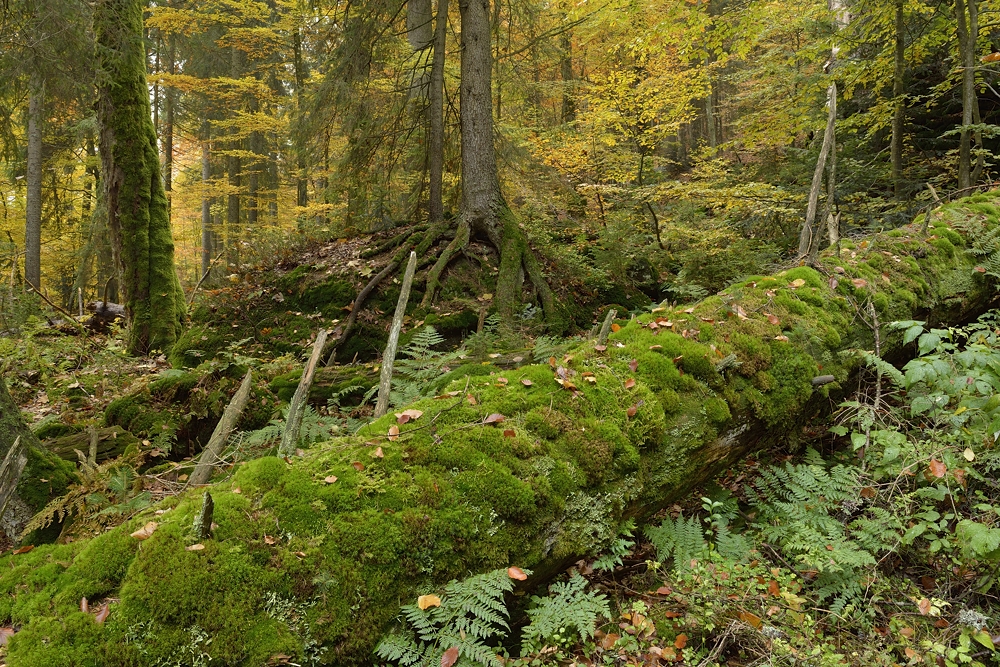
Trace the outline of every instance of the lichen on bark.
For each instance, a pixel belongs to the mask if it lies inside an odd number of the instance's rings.
[[[168,213],[168,204],[161,179],[155,131],[151,119],[144,46],[142,40],[142,4],[136,0],[100,0],[95,7],[94,28],[97,43],[100,79],[97,113],[100,129],[100,148],[109,226],[124,304],[129,323],[128,348],[133,354],[145,354],[155,350],[167,351],[181,333],[186,303],[174,267],[174,248]]]

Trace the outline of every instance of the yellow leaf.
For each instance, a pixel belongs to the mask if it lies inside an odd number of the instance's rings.
[[[427,595],[418,596],[417,605],[420,610],[425,610],[432,607],[439,607],[441,604],[441,599],[436,595],[431,594]]]

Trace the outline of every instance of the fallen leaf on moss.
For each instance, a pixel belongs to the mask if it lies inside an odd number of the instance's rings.
[[[868,285],[867,280],[859,278],[855,278],[857,279],[852,279],[852,284],[857,288],[862,288]]]
[[[533,382],[528,378],[523,378],[521,381],[522,385],[527,386],[532,386]]]
[[[333,484],[339,479],[335,476],[331,475],[324,478],[324,482],[328,484]]]
[[[382,447],[377,447],[372,454],[372,456],[379,459],[384,458],[384,453]]]
[[[274,545],[276,542],[276,538],[273,537],[265,534],[263,539],[266,545]]]
[[[484,424],[491,424],[503,422],[505,420],[505,416],[499,413],[493,413],[484,418]]]
[[[621,330],[621,326],[620,325],[616,323],[612,323],[611,327],[611,331],[613,332],[617,332]]]
[[[365,468],[364,464],[358,461],[355,461],[350,464],[354,467],[354,469],[359,472],[363,471]]]
[[[132,537],[141,541],[149,538],[158,528],[158,524],[152,521],[147,523],[141,528],[131,533],[131,537]]]
[[[792,281],[789,285],[790,288],[795,289],[803,286],[806,284],[804,279],[799,278]]]
[[[105,621],[109,615],[110,611],[110,606],[106,603],[105,604],[95,617],[95,622],[101,626]]]
[[[186,547],[186,551],[200,551],[205,549],[205,545],[201,543],[197,543]]]
[[[927,615],[931,613],[932,607],[931,601],[927,598],[921,598],[917,604],[919,611],[921,615]]]
[[[388,438],[390,441],[394,441],[398,440],[400,432],[399,427],[395,425],[391,425],[388,431]]]
[[[34,545],[25,545],[20,547],[12,552],[14,555],[18,555],[28,553],[34,549]]]
[[[625,381],[624,386],[627,389],[631,389],[635,387],[636,383],[634,379],[630,378]]]
[[[776,340],[784,342],[788,342],[789,340],[788,336],[783,335],[779,335],[774,337],[774,340]]]
[[[508,567],[507,573],[510,578],[515,580],[522,581],[526,580],[528,578],[526,573],[522,569],[515,566]]]
[[[503,436],[509,438],[513,438],[517,435],[514,429],[505,429],[503,432]]]

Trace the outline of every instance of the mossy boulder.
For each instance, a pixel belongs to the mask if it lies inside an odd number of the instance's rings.
[[[293,459],[265,458],[245,463],[231,479],[214,487],[216,535],[194,551],[193,519],[201,504],[201,490],[185,493],[144,511],[120,527],[88,542],[43,547],[0,560],[0,620],[23,627],[10,641],[8,662],[13,665],[57,664],[83,644],[97,664],[113,666],[177,662],[194,646],[220,665],[261,665],[280,653],[291,662],[367,666],[376,642],[404,604],[452,579],[510,564],[533,569],[539,584],[581,556],[601,551],[614,540],[624,519],[648,516],[746,453],[792,435],[860,366],[851,349],[871,349],[871,331],[853,325],[858,306],[882,294],[894,308],[904,290],[916,296],[921,307],[904,312],[907,318],[941,321],[971,317],[994,299],[995,288],[975,273],[973,257],[928,243],[914,226],[899,234],[874,237],[836,257],[822,255],[817,265],[744,281],[692,307],[647,314],[624,321],[601,350],[588,340],[554,363],[452,377],[439,398],[426,398],[409,406],[423,415],[401,425],[391,414]],[[79,612],[79,597],[89,591],[93,605],[112,597],[111,616],[102,628]],[[988,230],[968,215],[951,227],[964,236]],[[139,546],[128,534],[148,521],[157,521],[157,531]],[[883,332],[883,352],[902,349],[901,337]],[[833,375],[837,382],[816,388],[810,380],[816,375]],[[945,206],[944,214],[959,216],[963,203]],[[878,256],[875,269],[865,259]]]

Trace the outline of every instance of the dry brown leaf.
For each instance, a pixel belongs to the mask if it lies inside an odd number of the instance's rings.
[[[633,418],[636,414],[638,409],[636,405],[633,405],[628,408],[627,409],[626,413],[628,418]]]
[[[509,438],[513,438],[517,435],[514,429],[505,429],[503,432],[503,436]]]
[[[365,468],[364,464],[359,461],[355,461],[351,463],[351,464],[357,472],[362,472]]]
[[[380,446],[376,448],[372,454],[372,456],[379,459],[384,458],[384,454],[383,450],[381,446]]]
[[[265,534],[263,539],[266,545],[274,545],[276,542],[276,538],[273,537]]]
[[[89,603],[87,597],[82,597],[80,601],[80,611],[83,613],[89,613]]]
[[[459,651],[458,647],[452,647],[445,651],[441,658],[441,667],[452,667],[458,661],[459,655]]]
[[[484,424],[489,424],[500,423],[505,420],[505,416],[499,413],[492,413],[484,419]]]
[[[432,607],[439,607],[441,604],[441,600],[437,595],[431,594],[419,596],[417,600],[418,609],[425,610]]]
[[[338,479],[335,475],[331,475],[324,478],[324,482],[328,484],[332,484],[336,482]]]
[[[662,345],[655,344],[648,347],[651,350],[658,350],[662,349]]]
[[[398,441],[400,432],[398,425],[392,424],[388,431],[388,439],[391,441]]]
[[[101,610],[97,613],[95,617],[95,622],[101,626],[105,621],[109,615],[110,611],[109,604],[105,603]]]
[[[625,381],[624,386],[626,389],[630,389],[635,387],[636,383],[634,379],[630,378]]]
[[[638,363],[639,362],[635,359],[631,359],[628,365],[629,369],[634,373],[637,371]]]
[[[18,555],[28,553],[34,549],[34,545],[25,545],[16,549],[11,553],[14,555]]]
[[[931,601],[927,598],[921,598],[921,600],[917,603],[918,609],[922,615],[927,615],[931,613],[932,607]]]
[[[522,385],[527,386],[532,386],[533,382],[528,378],[522,378],[521,383]]]
[[[674,647],[678,649],[684,649],[688,640],[687,635],[682,633],[676,636],[674,643]]]
[[[205,550],[205,545],[201,543],[197,543],[186,547],[186,551],[192,551],[190,552]]]
[[[611,331],[613,332],[617,332],[621,330],[621,326],[620,325],[616,323],[612,323],[611,327]]]
[[[787,336],[783,335],[779,335],[774,337],[774,340],[776,340],[784,342],[789,342],[789,338]]]
[[[859,278],[854,278],[856,279],[852,279],[852,284],[857,288],[862,288],[868,285],[867,280]]]
[[[929,468],[932,475],[937,478],[941,478],[945,476],[947,472],[947,466],[942,462],[932,458],[929,463]]]
[[[526,580],[528,578],[526,573],[522,569],[515,566],[512,566],[507,569],[507,573],[510,578],[515,580],[522,581]]]
[[[602,352],[606,351],[607,347],[606,345],[595,345],[594,349],[598,352]]]
[[[478,402],[475,397],[471,394],[466,395],[466,400],[469,404],[474,406],[478,404]]]
[[[131,533],[131,537],[132,537],[141,541],[148,539],[157,529],[159,525],[155,522],[152,521],[147,523],[141,528]]]

